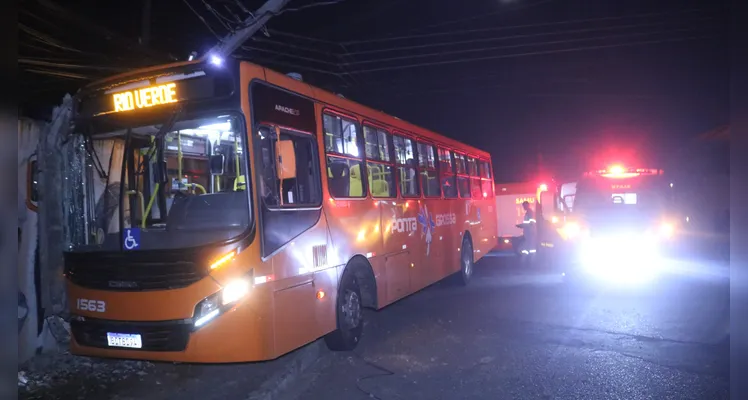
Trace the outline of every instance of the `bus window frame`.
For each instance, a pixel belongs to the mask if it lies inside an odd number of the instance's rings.
[[[317,169],[318,179],[316,183],[320,192],[320,198],[318,204],[302,204],[301,206],[291,205],[282,205],[269,206],[265,203],[264,199],[258,196],[259,200],[265,208],[272,212],[279,211],[316,210],[320,210],[324,201],[324,196],[322,184],[322,170],[319,160],[320,156],[318,146],[315,146],[317,161],[316,165]],[[268,128],[274,131],[276,127],[280,131],[286,131],[292,135],[301,136],[307,135],[311,138],[313,142],[317,142],[315,135],[312,133],[271,122],[261,122],[256,123],[255,130],[259,130],[263,127]],[[257,171],[256,177],[261,179],[263,171]],[[256,154],[254,158],[260,159]],[[275,153],[273,149],[273,154],[275,157]]]
[[[492,168],[492,164],[490,158],[476,157],[476,160],[479,164],[478,175],[481,181],[482,186],[484,181],[491,181],[491,192],[483,196],[484,199],[488,199],[495,198],[495,182],[492,177],[493,173]],[[484,177],[481,171],[480,163],[486,163],[487,172],[490,174],[489,177]],[[481,185],[481,193],[487,193],[483,189]]]
[[[393,153],[395,166],[398,172],[401,167],[409,168],[414,167],[416,172],[418,189],[418,195],[414,196],[404,196],[400,189],[400,173],[396,174],[398,194],[398,198],[411,200],[423,198],[424,194],[421,185],[420,176],[419,157],[418,144],[419,140],[417,135],[407,132],[401,130],[393,129],[392,137],[393,145],[392,149]],[[395,149],[394,140],[395,136],[410,140],[413,146],[415,166],[410,166],[406,164],[399,164],[397,160],[397,154]]]
[[[459,199],[459,191],[456,186],[457,182],[456,165],[454,157],[454,151],[450,147],[438,145],[437,148],[437,156],[439,171],[439,175],[442,199],[449,200]],[[442,179],[446,178],[449,177],[454,177],[454,181],[455,189],[457,192],[454,197],[448,197],[446,196],[442,186]],[[439,154],[440,150],[444,150],[449,154],[450,160],[451,172],[446,172],[442,171],[442,166],[441,155]]]
[[[480,168],[479,164],[481,160],[480,156],[477,156],[467,152],[466,157],[467,168],[470,181],[471,199],[476,197],[472,196],[473,192],[474,181],[479,182],[477,187],[480,193],[479,199],[484,199],[483,193],[482,180],[480,176]],[[472,160],[475,167],[475,174],[471,169],[470,164],[470,160]]]
[[[458,186],[458,198],[463,199],[470,199],[472,198],[470,185],[471,181],[467,160],[468,156],[467,153],[454,150],[452,152],[453,156],[454,164],[453,170],[455,171],[455,181]],[[468,186],[468,196],[462,196],[459,189],[459,185],[458,180],[460,177],[467,178]],[[462,156],[464,163],[465,174],[457,173],[457,163],[458,155]]]
[[[363,137],[362,120],[355,114],[349,114],[328,106],[324,106],[320,113],[320,118],[322,154],[324,154],[324,169],[320,170],[324,172],[328,194],[333,200],[358,201],[369,199],[368,179],[368,175],[365,167],[366,161]],[[362,166],[361,170],[362,192],[362,196],[356,197],[335,197],[330,190],[329,179],[327,175],[328,164],[328,156],[331,156],[343,159],[360,161]],[[355,122],[361,133],[357,139],[357,145],[359,146],[360,158],[335,152],[327,152],[325,143],[326,137],[325,138],[324,118],[325,114],[347,119]]]
[[[420,152],[418,152],[419,156],[417,164],[417,168],[419,176],[419,185],[420,183],[420,174],[422,170],[431,171],[436,172],[436,176],[439,181],[439,195],[427,195],[423,189],[424,185],[421,185],[421,194],[422,198],[427,199],[444,199],[443,192],[441,187],[440,174],[440,165],[438,155],[438,150],[439,146],[434,142],[422,137],[422,138],[416,140],[416,146],[417,148],[419,143],[429,146],[433,149],[434,153],[434,168],[422,167],[420,163]]]
[[[362,119],[361,122],[362,142],[363,140],[364,151],[363,155],[366,172],[367,186],[366,197],[370,197],[372,199],[397,199],[399,194],[396,172],[396,167],[394,159],[395,155],[394,148],[394,134],[392,129],[385,126],[385,125],[369,119]],[[374,196],[368,183],[368,164],[371,163],[377,165],[384,165],[392,167],[393,179],[393,183],[395,186],[395,190],[394,195],[388,196]],[[375,159],[369,159],[366,153],[366,142],[364,130],[365,125],[376,130],[381,130],[387,133],[388,137],[388,155],[391,161],[386,161]]]

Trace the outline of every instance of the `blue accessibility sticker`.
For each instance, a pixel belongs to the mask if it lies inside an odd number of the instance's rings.
[[[138,249],[140,244],[140,234],[141,232],[139,228],[125,228],[124,247],[127,250],[131,250]]]

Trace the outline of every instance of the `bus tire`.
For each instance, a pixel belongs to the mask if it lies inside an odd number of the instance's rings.
[[[468,236],[465,236],[461,248],[461,253],[460,258],[461,268],[459,276],[460,277],[459,281],[461,285],[466,286],[469,282],[473,274],[474,270],[474,252],[472,242]]]
[[[346,271],[343,275],[336,301],[336,330],[323,337],[328,348],[333,351],[349,351],[354,350],[361,338],[363,333],[363,308],[360,288],[357,280],[354,274],[350,271]]]

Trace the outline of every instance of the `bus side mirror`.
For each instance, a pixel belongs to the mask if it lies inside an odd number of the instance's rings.
[[[282,140],[277,142],[276,143],[276,170],[278,179],[282,182],[287,179],[292,179],[296,177],[296,155],[293,141],[289,140]]]
[[[209,162],[211,175],[223,175],[224,173],[225,156],[222,154],[211,155]]]

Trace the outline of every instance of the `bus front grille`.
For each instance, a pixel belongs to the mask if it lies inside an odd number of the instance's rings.
[[[133,322],[127,322],[91,319],[87,319],[82,321],[76,320],[71,321],[71,331],[77,343],[82,346],[123,350],[158,351],[185,351],[192,325],[186,321]],[[108,345],[107,333],[130,334],[140,334],[142,348],[132,349],[122,347],[112,347]]]
[[[196,263],[187,261],[137,262],[117,262],[113,260],[101,260],[97,262],[66,262],[66,275],[69,280],[79,286],[92,289],[115,291],[137,291],[175,289],[191,285],[206,276],[204,269],[199,267]]]

